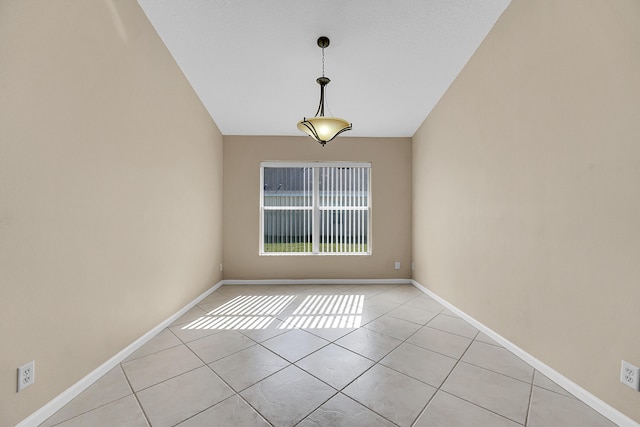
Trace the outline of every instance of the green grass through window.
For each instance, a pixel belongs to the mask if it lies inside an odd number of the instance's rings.
[[[289,243],[264,243],[264,253],[312,253],[312,244],[308,242],[293,242]],[[321,244],[319,250],[320,253],[367,253],[368,249],[367,244],[346,244],[342,245],[334,243],[332,244]]]

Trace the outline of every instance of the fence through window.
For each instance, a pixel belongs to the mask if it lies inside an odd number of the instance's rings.
[[[366,255],[371,253],[370,236],[370,177],[371,163],[304,163],[262,162],[261,167],[261,254],[323,254]]]

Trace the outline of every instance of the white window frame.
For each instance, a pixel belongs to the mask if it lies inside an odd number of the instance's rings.
[[[370,256],[372,252],[372,185],[371,162],[326,162],[322,161],[304,162],[278,161],[262,161],[260,165],[260,185],[259,256]],[[313,185],[312,204],[310,208],[312,212],[312,252],[264,252],[264,214],[266,210],[278,210],[283,208],[276,206],[264,206],[264,168],[313,168]],[[366,210],[367,214],[366,226],[367,250],[362,252],[320,252],[319,241],[320,231],[320,212],[324,210],[336,210],[336,208],[347,210]],[[347,168],[365,168],[367,175],[367,206],[345,208],[336,206],[320,206],[320,186],[319,179],[316,179],[319,169],[324,167]],[[303,205],[295,208],[303,211]]]

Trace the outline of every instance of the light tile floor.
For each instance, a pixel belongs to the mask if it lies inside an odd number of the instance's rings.
[[[411,285],[223,286],[156,336],[40,426],[102,426],[314,426],[519,427],[614,427],[610,422],[478,330]]]

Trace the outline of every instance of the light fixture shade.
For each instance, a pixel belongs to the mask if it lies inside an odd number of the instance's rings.
[[[351,125],[348,121],[341,118],[321,116],[317,116],[312,118],[306,118],[297,124],[298,129],[306,133],[317,141],[323,145],[332,140],[341,133],[352,129]]]

